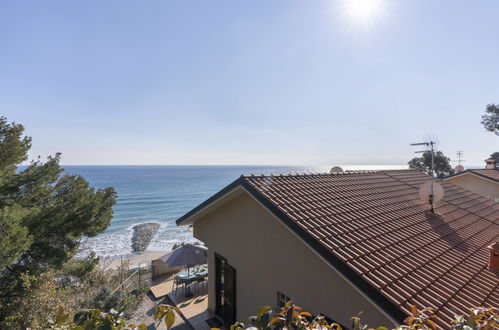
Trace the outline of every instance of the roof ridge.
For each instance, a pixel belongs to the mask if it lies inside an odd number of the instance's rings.
[[[444,178],[444,180],[465,174],[469,174],[481,177],[490,180],[497,182],[499,182],[499,177],[495,177],[497,176],[495,175],[499,173],[499,168],[492,169],[481,168],[477,169],[467,169],[461,172],[458,172],[448,176]]]
[[[307,173],[305,172],[301,173],[295,172],[297,173],[289,173],[267,174],[261,174],[263,173],[258,174],[252,173],[240,175],[244,178],[263,177],[297,177],[302,176],[306,177],[315,176],[327,176],[346,175],[363,174],[367,174],[378,173],[383,174],[387,172],[420,172],[413,169],[387,169],[385,170],[347,170],[343,172],[335,172],[331,173],[327,172],[311,172]]]

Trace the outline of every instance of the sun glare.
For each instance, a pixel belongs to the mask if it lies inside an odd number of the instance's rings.
[[[341,0],[340,6],[340,10],[342,18],[350,24],[352,24],[366,28],[370,28],[375,22],[381,18],[385,12],[386,0]]]

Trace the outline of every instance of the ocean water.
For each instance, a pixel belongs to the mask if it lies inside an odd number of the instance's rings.
[[[117,202],[114,208],[114,216],[108,229],[103,233],[95,237],[84,239],[83,248],[87,251],[92,250],[101,256],[111,256],[131,253],[131,247],[132,227],[137,224],[148,222],[156,222],[160,224],[160,228],[154,237],[147,250],[152,251],[170,250],[173,244],[183,242],[191,242],[196,241],[187,227],[177,227],[174,221],[243,174],[266,174],[316,172],[327,172],[330,166],[320,167],[288,166],[63,166],[67,173],[81,175],[87,179],[94,188],[114,187],[117,192]],[[375,169],[404,168],[404,166],[343,166],[345,170],[352,169]]]

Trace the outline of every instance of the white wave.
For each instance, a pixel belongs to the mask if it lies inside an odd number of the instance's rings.
[[[191,232],[184,227],[183,228],[177,227],[172,230],[172,227],[168,227],[160,227],[156,234],[153,237],[149,246],[147,250],[154,251],[170,251],[174,244],[178,244],[183,242],[188,243],[193,243],[198,241],[193,237]]]
[[[133,226],[145,223],[157,223],[161,226],[154,235],[146,251],[170,251],[174,244],[178,244],[183,242],[188,243],[198,242],[185,227],[174,227],[165,222],[153,221],[145,221],[147,222],[134,223],[126,228],[115,233],[102,234],[95,237],[85,238],[82,242],[80,252],[77,256],[82,257],[93,251],[99,256],[104,257],[108,257],[133,253],[132,248]]]

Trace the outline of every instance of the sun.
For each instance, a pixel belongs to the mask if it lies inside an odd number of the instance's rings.
[[[344,3],[345,9],[347,12],[346,14],[352,18],[358,20],[368,20],[372,18],[377,15],[380,10],[380,0],[346,0]]]
[[[386,0],[340,0],[340,12],[343,19],[351,24],[359,25],[365,28],[369,28],[371,26],[383,16],[386,8]]]

